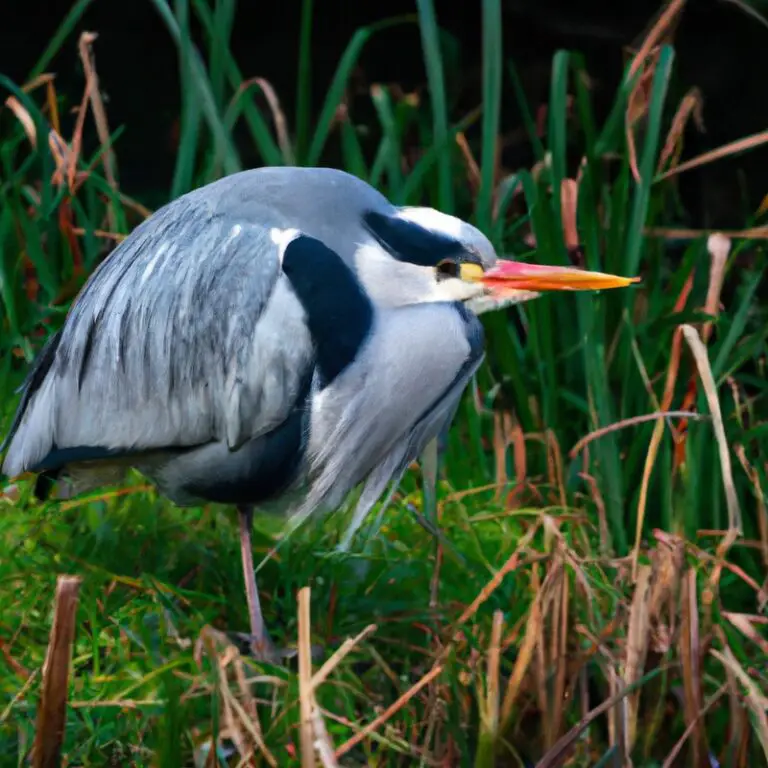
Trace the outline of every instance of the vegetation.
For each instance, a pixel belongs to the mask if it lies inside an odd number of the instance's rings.
[[[67,765],[371,765],[580,766],[765,765],[768,760],[768,580],[768,386],[766,379],[768,308],[756,300],[766,267],[764,212],[745,211],[744,232],[714,236],[675,228],[682,216],[676,181],[688,168],[762,143],[764,134],[680,165],[683,129],[693,112],[693,95],[675,93],[671,23],[683,2],[672,2],[631,58],[608,119],[596,120],[582,57],[562,50],[554,58],[544,131],[531,113],[502,37],[500,0],[483,0],[483,103],[468,114],[457,114],[446,77],[445,53],[432,0],[416,0],[417,14],[361,29],[349,43],[314,126],[308,107],[313,2],[304,1],[296,119],[289,127],[269,84],[240,71],[228,48],[236,0],[153,0],[177,47],[184,96],[177,164],[168,199],[240,167],[234,132],[246,131],[266,164],[322,164],[329,145],[340,146],[345,167],[383,190],[396,203],[429,204],[474,220],[502,251],[545,263],[581,262],[588,268],[644,278],[637,288],[600,294],[545,297],[487,318],[488,356],[453,428],[440,482],[439,515],[446,542],[438,545],[409,512],[422,503],[417,472],[411,472],[381,524],[371,522],[347,555],[336,552],[345,512],[282,537],[276,520],[257,520],[256,547],[264,555],[277,548],[258,574],[267,619],[277,640],[298,646],[298,660],[276,668],[243,657],[224,632],[247,628],[234,516],[223,507],[177,510],[143,484],[65,503],[37,505],[26,480],[6,486],[0,505],[0,765],[22,765],[32,747],[57,574],[81,576],[63,752]],[[61,136],[59,98],[47,64],[60,45],[74,45],[71,35],[89,0],[78,0],[28,83],[0,82],[11,96],[0,114],[0,353],[4,427],[17,404],[12,390],[92,268],[149,212],[118,187],[119,129],[112,134],[99,94],[90,37],[79,38],[86,88],[73,136]],[[366,140],[345,98],[349,76],[367,40],[391,23],[420,25],[427,85],[414,95],[375,85],[370,94],[377,121]],[[518,99],[537,164],[504,178],[497,163],[501,99]],[[337,654],[327,668],[307,660],[309,641]],[[204,30],[207,48],[201,53],[190,43],[193,18]],[[95,130],[99,146],[89,149],[83,132]]]

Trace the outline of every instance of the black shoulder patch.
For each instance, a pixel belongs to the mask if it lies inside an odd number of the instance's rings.
[[[307,314],[308,326],[316,348],[317,364],[324,385],[331,383],[355,358],[371,332],[374,319],[373,305],[352,271],[338,255],[319,240],[306,236],[299,236],[288,244],[284,254],[282,268],[292,285]]]
[[[436,266],[445,259],[464,256],[465,250],[460,242],[448,236],[433,232],[413,222],[369,210],[362,216],[364,226],[383,248],[395,258],[401,261],[428,267]]]

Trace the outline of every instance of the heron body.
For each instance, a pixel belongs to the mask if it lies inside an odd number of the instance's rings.
[[[482,325],[456,301],[422,301],[435,286],[421,276],[431,255],[462,257],[458,243],[396,216],[396,209],[364,182],[333,169],[267,169],[243,172],[193,192],[167,205],[137,228],[95,272],[73,306],[64,327],[43,352],[26,385],[2,471],[11,476],[30,471],[70,480],[79,493],[134,466],[154,481],[163,493],[180,506],[212,502],[265,505],[312,472],[315,480],[311,504],[338,505],[348,491],[371,473],[372,492],[413,459],[432,429],[439,428],[482,355]],[[386,259],[391,270],[414,274],[415,280],[392,279],[380,264]],[[365,291],[355,271],[366,273],[372,290]]]
[[[297,506],[302,514],[337,507],[354,487],[364,484],[354,519],[358,523],[394,481],[451,422],[462,392],[483,358],[483,330],[472,306],[481,307],[488,290],[471,276],[492,270],[498,259],[488,239],[468,223],[427,208],[397,208],[371,186],[345,172],[316,168],[262,168],[232,175],[173,200],[137,227],[97,268],[73,304],[63,326],[45,345],[23,385],[21,400],[6,441],[3,474],[37,473],[36,494],[46,496],[54,485],[74,493],[119,481],[130,466],[139,470],[178,506],[214,502],[236,505],[242,512],[243,556],[253,629],[255,589],[250,551],[250,510]]]

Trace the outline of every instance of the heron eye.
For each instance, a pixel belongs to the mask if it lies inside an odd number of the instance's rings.
[[[444,260],[437,265],[437,269],[438,279],[459,277],[460,273],[460,267],[458,263],[452,260]]]

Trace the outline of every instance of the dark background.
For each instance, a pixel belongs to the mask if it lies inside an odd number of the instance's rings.
[[[57,73],[57,88],[76,105],[82,93],[83,81],[76,40],[83,29],[99,33],[94,52],[112,130],[123,124],[125,130],[117,145],[121,184],[126,192],[143,199],[169,187],[174,161],[174,123],[179,111],[177,53],[169,35],[150,0],[96,0],[48,70]],[[706,133],[687,133],[685,157],[768,127],[768,30],[726,0],[689,0],[677,32],[674,95],[677,99],[693,84],[703,90]],[[552,54],[561,47],[585,54],[599,110],[607,110],[623,67],[624,47],[638,42],[662,6],[655,0],[599,2],[592,0],[504,0],[504,52],[519,68],[530,103],[535,107],[547,101]],[[298,56],[300,1],[260,2],[241,0],[231,43],[245,78],[264,76],[274,85],[292,125]],[[693,217],[686,223],[703,226],[742,227],[746,203],[753,209],[767,191],[768,150],[756,150],[740,158],[726,160],[681,177],[686,204]],[[339,57],[356,28],[384,18],[416,11],[415,0],[392,0],[388,2],[316,0],[312,55],[314,110],[319,108]],[[73,0],[3,0],[0,21],[0,71],[18,83],[25,81]],[[356,78],[361,89],[375,82],[399,83],[406,91],[424,84],[424,69],[417,26],[400,25],[375,36],[364,52]],[[458,43],[460,66],[449,73],[448,87],[468,110],[481,101],[481,3],[437,1],[438,22]],[[510,131],[521,126],[511,88],[507,82],[503,130]],[[506,151],[504,162],[512,169],[531,162],[524,141]],[[261,161],[248,147],[242,147],[245,164],[258,165]]]

